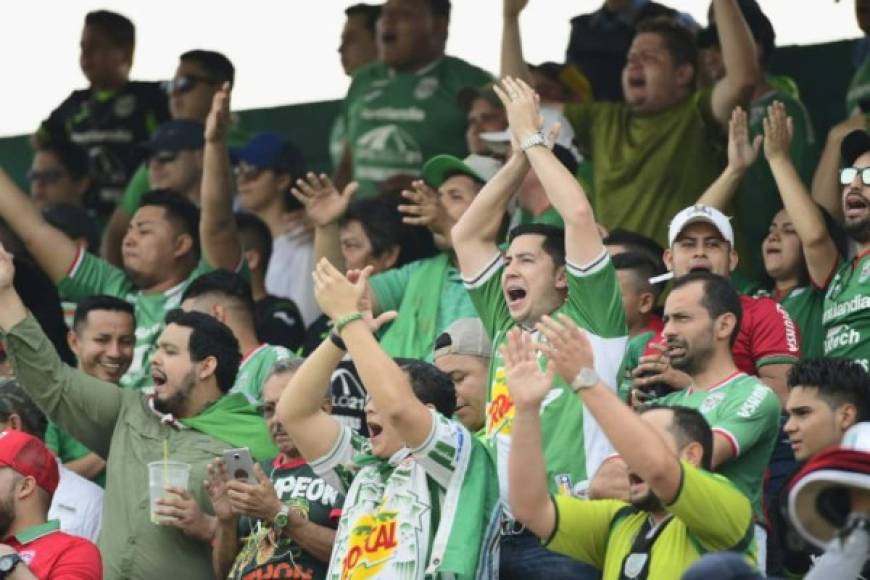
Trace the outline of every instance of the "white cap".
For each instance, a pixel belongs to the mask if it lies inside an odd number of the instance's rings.
[[[470,168],[487,182],[499,171],[503,164],[500,160],[493,157],[476,154],[471,154],[463,160],[464,164]]]
[[[551,127],[557,123],[560,123],[560,130],[556,140],[557,144],[569,150],[579,162],[581,156],[574,143],[575,133],[570,122],[561,112],[554,108],[542,107],[540,113],[543,119],[543,124],[542,131],[546,137]],[[480,138],[489,143],[510,143],[511,134],[509,130],[495,132],[485,132],[480,134]]]
[[[669,246],[673,246],[674,242],[685,227],[690,224],[699,222],[708,223],[714,226],[719,232],[724,240],[728,241],[733,247],[734,243],[734,233],[728,217],[718,210],[710,206],[701,204],[697,204],[686,208],[676,214],[670,223],[668,233],[668,240]]]

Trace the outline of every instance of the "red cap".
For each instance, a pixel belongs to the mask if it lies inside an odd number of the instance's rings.
[[[0,431],[0,466],[7,466],[26,476],[31,476],[36,480],[37,484],[51,495],[53,495],[59,483],[59,472],[56,459],[41,440],[21,431],[14,430]]]

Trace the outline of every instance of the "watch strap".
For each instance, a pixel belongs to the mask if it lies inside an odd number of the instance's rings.
[[[524,151],[532,147],[540,145],[546,145],[546,139],[544,135],[540,130],[525,139],[520,143],[520,148]]]

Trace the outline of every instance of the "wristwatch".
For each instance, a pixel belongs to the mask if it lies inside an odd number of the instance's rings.
[[[7,554],[1,557],[0,558],[0,579],[6,579],[23,560],[16,552],[12,554]]]
[[[282,504],[281,508],[274,518],[273,522],[274,528],[278,530],[282,530],[288,526],[289,522],[289,517],[290,509],[288,505]]]
[[[540,130],[528,137],[520,143],[520,148],[525,151],[532,147],[540,145],[546,145],[546,139],[544,135]]]
[[[581,390],[591,388],[600,382],[600,378],[596,371],[592,368],[587,367],[583,367],[576,375],[571,384],[572,390],[576,393]]]

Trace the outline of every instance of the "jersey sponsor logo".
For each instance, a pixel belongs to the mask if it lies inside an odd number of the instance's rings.
[[[34,559],[35,559],[36,555],[35,551],[31,550],[25,550],[17,552],[21,558],[24,563],[30,566]]]
[[[385,125],[370,130],[359,137],[356,141],[354,153],[354,162],[362,162],[375,163],[383,165],[410,165],[417,166],[422,164],[423,156],[418,144],[412,135],[397,125]]]
[[[851,315],[866,309],[870,309],[870,297],[863,295],[856,295],[847,301],[833,305],[825,309],[823,316],[823,323],[827,324],[833,319]]]
[[[117,98],[114,104],[113,109],[115,116],[122,118],[130,116],[136,110],[136,99],[135,95],[123,95]]]
[[[435,77],[425,77],[420,80],[414,90],[414,97],[418,100],[425,100],[432,96],[439,86],[439,80]]]
[[[850,326],[843,324],[830,328],[827,333],[824,343],[824,352],[827,354],[837,349],[843,348],[861,343],[861,334]]]
[[[319,502],[326,506],[331,506],[335,504],[339,493],[321,479],[308,476],[291,476],[280,477],[275,480],[273,485],[277,493],[282,499],[287,500],[305,499],[309,502]]]
[[[738,410],[737,415],[742,418],[748,419],[754,415],[765,398],[770,391],[769,388],[763,385],[757,385],[746,399]]]
[[[710,394],[704,399],[698,408],[700,413],[705,414],[711,411],[717,407],[725,397],[726,393],[721,391],[719,391]]]
[[[865,284],[870,278],[870,261],[864,261],[858,281],[859,284]]]
[[[279,562],[275,563],[269,563],[252,571],[242,575],[242,580],[260,580],[270,578],[280,578],[298,580],[312,580],[315,576],[314,570],[310,568],[303,568],[298,565],[291,562]]]
[[[782,317],[785,326],[787,347],[790,352],[795,353],[799,353],[799,348],[796,328],[790,316],[780,304],[776,302],[776,309]]]
[[[352,580],[374,578],[378,576],[393,554],[398,544],[396,512],[392,511],[379,510],[376,514],[365,514],[359,517],[350,528],[350,539],[346,555],[342,562],[342,570],[341,579],[346,580]]]
[[[506,383],[506,372],[504,367],[499,367],[495,372],[491,400],[487,409],[487,427],[486,431],[488,436],[498,433],[509,435],[512,431],[512,424],[515,413],[515,408]]]
[[[422,123],[426,121],[426,114],[424,110],[416,107],[397,108],[393,107],[383,107],[379,108],[363,109],[360,113],[361,119],[369,121],[390,122],[411,122]]]

